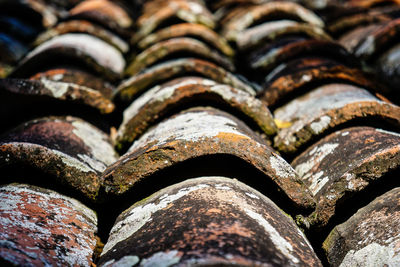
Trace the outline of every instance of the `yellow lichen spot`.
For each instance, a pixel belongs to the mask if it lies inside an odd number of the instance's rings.
[[[234,142],[238,142],[245,139],[251,139],[248,136],[231,133],[221,132],[215,137],[222,139],[228,140]]]
[[[283,121],[276,119],[274,119],[275,123],[279,129],[288,128],[292,125],[292,122],[287,121]]]

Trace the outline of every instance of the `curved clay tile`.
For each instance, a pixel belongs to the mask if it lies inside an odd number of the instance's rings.
[[[327,31],[331,33],[336,36],[345,32],[356,28],[363,25],[373,24],[378,23],[385,22],[391,20],[390,16],[383,14],[375,13],[373,10],[367,13],[361,13],[340,18],[330,23],[327,27]]]
[[[277,16],[282,17],[289,19],[294,17],[302,22],[314,25],[318,27],[324,27],[324,22],[320,18],[311,11],[294,2],[274,1],[248,8],[247,12],[243,12],[230,19],[223,27],[222,35],[226,37],[229,41],[236,41],[241,36],[242,32],[250,28],[254,24],[258,24],[258,22],[268,19],[269,17],[273,18]]]
[[[218,65],[220,65],[228,70],[232,71],[234,70],[234,66],[230,60],[226,57],[220,54],[219,54],[217,50],[212,49],[202,42],[192,38],[184,37],[180,37],[160,42],[148,48],[136,56],[131,64],[130,63],[125,72],[125,73],[129,75],[134,75],[138,73],[148,67],[160,61],[164,58],[173,56],[174,54],[178,55],[182,53],[188,54],[191,56],[197,56],[204,58],[213,62]]]
[[[54,99],[59,101],[63,101],[86,106],[96,109],[102,113],[111,113],[115,107],[111,100],[105,96],[100,92],[88,87],[72,83],[66,82],[55,81],[42,77],[38,80],[20,79],[4,79],[0,80],[0,89],[4,95],[12,95],[17,98],[20,96],[21,98],[28,96],[32,96],[43,99],[43,101]],[[6,98],[1,101],[8,101]]]
[[[122,39],[114,33],[88,21],[82,20],[73,20],[69,21],[62,22],[51,28],[39,35],[34,43],[35,47],[57,36],[69,33],[83,33],[91,35],[103,40],[104,41],[120,50],[123,54],[129,51],[129,45]]]
[[[400,134],[370,127],[355,127],[345,129],[334,133],[328,136],[309,148],[294,160],[291,164],[309,187],[317,202],[317,208],[312,214],[302,220],[304,225],[318,227],[325,226],[335,214],[342,210],[359,204],[352,202],[351,198],[367,189],[368,185],[372,186],[378,182],[382,184],[390,181],[385,179],[385,175],[399,168],[400,162]]]
[[[132,40],[136,43],[145,37],[156,29],[160,25],[164,22],[171,19],[176,18],[184,22],[192,23],[201,24],[210,28],[214,28],[215,24],[214,19],[212,15],[203,4],[195,1],[180,1],[172,0],[170,1],[159,1],[155,2],[154,7],[148,7],[140,17],[137,21],[138,30]]]
[[[55,10],[51,8],[47,5],[40,1],[32,0],[4,0],[0,2],[0,10],[6,10],[7,14],[9,10],[13,11],[18,10],[20,13],[25,15],[24,18],[29,18],[28,20],[32,21],[34,24],[40,23],[42,27],[47,28],[55,25],[58,19]]]
[[[391,266],[398,266],[400,263],[399,249],[398,245],[400,241],[400,230],[399,226],[400,220],[400,207],[399,203],[400,195],[400,188],[397,187],[377,198],[366,206],[359,210],[349,219],[345,222],[335,227],[324,243],[323,247],[326,253],[331,266],[355,266],[359,265],[370,266],[386,265]]]
[[[250,59],[250,67],[253,69],[261,69],[265,71],[269,71],[280,64],[288,61],[294,58],[297,58],[308,55],[326,57],[332,58],[338,61],[348,62],[352,56],[346,49],[339,44],[331,41],[310,39],[312,40],[304,40],[294,41],[287,43],[280,44],[278,43],[273,43],[265,48],[262,52],[258,52],[257,55]]]
[[[93,89],[99,92],[107,98],[111,98],[112,95],[115,90],[114,86],[104,80],[100,77],[87,72],[83,70],[76,69],[70,68],[56,68],[37,73],[29,78],[32,80],[40,81],[42,80],[46,80],[65,83],[72,84]]]
[[[77,19],[91,20],[105,26],[121,35],[126,34],[126,30],[127,30],[133,26],[133,22],[128,13],[120,6],[112,1],[104,0],[85,0],[80,3],[73,8],[69,12],[69,19]]]
[[[289,74],[280,76],[275,75],[270,82],[265,85],[264,89],[260,94],[260,98],[269,106],[273,106],[294,94],[299,93],[309,86],[323,82],[327,83],[332,82],[340,82],[354,84],[358,86],[376,91],[380,91],[382,88],[378,87],[377,83],[372,80],[368,77],[360,70],[356,68],[350,68],[343,65],[332,62],[325,64],[324,62],[320,65],[318,59],[315,67],[306,67],[309,66],[307,61],[303,70],[293,71],[290,69],[293,74]],[[280,68],[280,72],[284,72],[289,65],[283,64],[276,68]],[[305,59],[312,63],[313,59]]]
[[[171,264],[181,266],[201,265],[206,266],[267,266],[274,264],[281,266],[322,266],[306,238],[291,219],[287,216],[269,199],[257,191],[244,184],[232,179],[221,177],[201,177],[183,182],[163,189],[131,207],[119,216],[111,231],[109,239],[104,248],[100,261],[100,266],[116,266],[121,263],[127,262],[135,264],[140,262],[140,266],[162,266]]]
[[[0,255],[3,265],[22,266],[43,266],[47,265],[60,266],[89,266],[93,264],[93,256],[96,245],[97,217],[94,211],[77,201],[53,191],[29,185],[19,184],[1,185],[0,190],[0,237],[2,241],[0,245]]]
[[[319,40],[331,41],[333,39],[325,33],[323,29],[317,26],[311,24],[301,23],[289,20],[278,20],[280,21],[267,22],[254,27],[248,29],[241,32],[236,41],[237,45],[240,50],[247,50],[261,45],[264,43],[270,42],[287,35],[303,35]]]
[[[79,66],[83,63],[93,70],[102,74],[107,78],[113,80],[118,79],[123,71],[125,66],[125,61],[120,51],[107,43],[91,35],[78,33],[68,33],[68,34],[57,36],[42,44],[37,47],[26,56],[15,71],[14,76],[20,76],[29,71],[36,70],[42,61],[51,61],[58,57],[66,57],[71,58],[76,61],[76,65]],[[56,63],[60,64],[63,62],[58,62]]]
[[[371,8],[377,5],[390,4],[399,5],[400,3],[400,1],[398,0],[349,0],[351,1],[347,1],[346,5],[349,7],[358,7],[367,8]]]
[[[361,27],[358,27],[352,30],[351,30],[343,35],[338,39],[339,43],[343,45],[346,49],[352,53],[353,53],[355,49],[359,44],[363,38],[372,34],[375,30],[379,29],[381,24],[372,24]]]
[[[400,107],[379,100],[364,89],[350,85],[342,84],[330,84],[319,87],[302,96],[275,110],[274,114],[276,120],[286,127],[281,129],[275,139],[274,145],[280,151],[287,153],[293,153],[326,131],[342,124],[361,119],[373,123],[373,120],[382,120],[392,124],[395,128],[400,126]]]
[[[400,34],[400,18],[383,24],[383,25],[366,35],[359,41],[358,45],[354,48],[353,53],[358,57],[364,59],[368,59],[375,55],[375,54],[380,52],[383,48],[387,46],[387,44],[396,39]]]
[[[225,39],[221,37],[215,32],[209,28],[205,26],[200,24],[186,23],[181,23],[164,28],[152,34],[149,34],[138,43],[138,48],[145,49],[161,41],[178,37],[192,37],[200,40],[208,44],[217,49],[221,52],[228,56],[233,56],[234,52]]]
[[[130,101],[134,96],[153,85],[181,76],[196,75],[208,78],[222,84],[227,84],[238,89],[245,91],[252,95],[256,95],[253,88],[240,80],[233,74],[218,66],[213,63],[204,60],[193,58],[182,58],[167,61],[153,66],[140,72],[128,79],[121,82],[114,96],[125,101]]]
[[[400,63],[399,65],[400,59],[400,44],[396,44],[381,55],[375,64],[376,64],[376,68],[380,77],[389,84],[391,85],[394,90],[393,94],[396,94],[397,96],[393,96],[393,101],[396,97],[399,100],[398,91],[400,84]]]
[[[273,181],[293,203],[301,207],[309,207],[313,206],[313,201],[303,187],[291,167],[245,125],[234,117],[224,112],[211,108],[198,108],[183,112],[155,126],[133,143],[129,151],[103,173],[102,179],[105,191],[112,195],[121,195],[133,190],[137,184],[147,179],[161,170],[173,165],[182,164],[187,160],[214,155],[230,155],[252,165],[263,173],[269,182]]]
[[[171,110],[176,110],[183,104],[186,108],[190,105],[197,106],[199,101],[205,100],[207,105],[216,105],[224,110],[224,106],[241,114],[245,121],[255,125],[256,129],[269,136],[274,135],[277,129],[271,114],[267,107],[260,101],[247,93],[229,86],[220,84],[204,78],[186,77],[171,81],[161,86],[157,86],[149,90],[134,101],[124,112],[124,117],[119,129],[116,141],[117,148],[131,143],[157,121],[164,116]]]
[[[100,184],[98,176],[109,165],[116,161],[117,156],[111,144],[107,135],[88,123],[79,119],[71,117],[49,117],[28,122],[14,129],[5,135],[0,140],[0,168],[10,168],[14,166],[25,166],[39,171],[44,174],[53,176],[56,181],[82,194],[86,197],[92,200],[96,198]],[[28,177],[21,178],[29,178],[29,174],[25,173]]]

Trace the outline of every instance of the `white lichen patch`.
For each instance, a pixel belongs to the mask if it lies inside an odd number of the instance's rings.
[[[53,97],[54,96],[55,98],[59,98],[63,96],[67,92],[69,87],[69,83],[59,82],[49,80],[45,78],[41,78],[40,80],[43,85],[44,85],[46,89],[50,91]]]
[[[364,267],[387,266],[400,266],[400,252],[398,247],[396,248],[394,243],[388,246],[383,246],[376,243],[372,243],[368,245],[357,251],[353,250],[348,251],[339,267]]]
[[[83,154],[77,154],[78,158],[82,160],[82,161],[88,165],[93,169],[101,173],[102,172],[106,169],[107,166],[102,162],[94,159],[87,155]]]
[[[179,251],[175,250],[171,250],[173,251],[163,252],[158,252],[154,254],[150,257],[141,261],[139,266],[144,267],[167,267],[172,266],[175,264],[179,263],[179,262],[181,258],[179,255]]]
[[[90,151],[93,156],[95,160],[103,162],[105,165],[109,165],[113,163],[118,159],[116,153],[111,145],[108,141],[108,137],[103,133],[97,129],[93,126],[83,121],[77,120],[72,122],[72,126],[74,127],[73,133],[77,136],[84,141],[85,145],[89,147]]]
[[[251,94],[246,91],[242,90],[238,90],[227,85],[219,84],[220,85],[215,85],[210,88],[210,91],[214,92],[221,96],[225,101],[230,102],[235,102],[246,105],[251,111],[252,109],[254,113],[255,112],[264,106],[261,101],[252,96]]]
[[[371,55],[375,50],[375,38],[373,35],[369,35],[362,43],[354,52],[354,54],[358,57],[362,57]]]
[[[26,185],[8,185],[0,188],[0,212],[2,216],[0,218],[0,239],[9,241],[15,249],[28,256],[32,259],[41,259],[42,263],[46,262],[46,258],[52,257],[56,257],[55,261],[57,261],[69,266],[85,266],[90,265],[90,261],[96,242],[94,234],[97,230],[97,218],[94,212],[79,202],[70,198],[49,190],[44,190]],[[41,248],[38,243],[45,245],[49,244],[56,245],[52,250],[52,255],[47,255]],[[58,235],[61,228],[64,233],[65,241],[54,241],[54,235]],[[52,214],[51,218],[47,217],[47,219],[41,223],[36,222],[47,214]],[[79,220],[79,227],[71,227],[71,220]]]
[[[128,255],[123,257],[117,261],[114,260],[114,259],[107,262],[101,265],[103,267],[131,267],[135,265],[140,262],[140,261],[139,257],[135,256]]]
[[[86,164],[77,159],[66,154],[57,150],[52,150],[52,152],[58,156],[62,161],[65,164],[69,167],[71,167],[78,170],[78,171],[87,173],[88,172],[96,172],[96,171]]]
[[[293,248],[291,244],[283,237],[280,234],[262,215],[253,211],[249,209],[245,210],[247,215],[251,218],[255,220],[258,224],[262,226],[269,235],[269,237],[272,242],[275,246],[275,248],[279,250],[281,253],[295,264],[298,264],[300,261],[292,254],[293,250]]]
[[[309,187],[311,191],[314,196],[324,187],[329,180],[329,177],[325,177],[321,178],[321,177],[323,174],[323,172],[322,171],[312,176],[311,181],[311,185],[310,183]]]
[[[134,151],[139,148],[144,146],[149,143],[156,141],[155,145],[159,146],[166,143],[167,141],[178,140],[182,140],[192,142],[196,142],[202,139],[215,137],[222,133],[232,134],[249,139],[251,138],[238,130],[238,127],[236,122],[224,116],[218,115],[214,115],[204,111],[200,112],[189,112],[178,115],[159,124],[154,128],[150,130],[134,143],[129,150],[128,153]]]
[[[47,50],[52,48],[63,47],[71,47],[77,49],[80,53],[85,54],[91,57],[100,65],[117,73],[121,73],[125,67],[125,61],[121,53],[114,47],[105,42],[98,38],[91,35],[79,33],[68,33],[66,34],[60,35],[53,38],[37,47],[31,52],[28,54],[27,59],[29,59]]]
[[[292,178],[296,177],[296,174],[293,168],[284,160],[279,156],[275,155],[271,155],[269,160],[271,165],[271,167],[275,172],[276,175],[283,178],[288,178],[292,177]]]
[[[330,121],[331,123],[331,118],[328,116],[322,116],[319,120],[319,121],[311,123],[310,126],[310,127],[316,135],[320,133],[329,126]]]
[[[251,198],[255,199],[259,199],[260,198],[256,195],[252,193],[246,192],[245,194]]]
[[[302,179],[306,179],[310,178],[313,174],[311,171],[314,166],[320,163],[323,159],[334,151],[339,145],[338,143],[327,143],[320,146],[317,146],[312,149],[308,154],[310,156],[308,160],[296,166],[295,165],[295,170],[299,175]]]
[[[104,247],[102,254],[103,255],[111,249],[118,243],[124,240],[132,235],[144,226],[148,222],[152,220],[152,214],[158,211],[167,207],[168,205],[194,191],[209,187],[209,185],[203,184],[198,184],[198,185],[180,189],[176,194],[170,195],[167,194],[162,196],[157,199],[152,200],[152,202],[143,205],[137,206],[131,209],[125,214],[124,218],[118,221],[113,227],[110,233],[110,237]]]

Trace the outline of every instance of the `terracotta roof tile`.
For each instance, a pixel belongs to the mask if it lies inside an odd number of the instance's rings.
[[[400,125],[399,68],[399,23],[400,5],[398,0],[307,0],[285,1],[246,0],[16,0],[0,0],[0,168],[3,177],[0,187],[0,261],[2,265],[159,266],[214,265],[273,266],[368,266],[371,262],[392,265],[398,264],[398,245],[397,198],[399,168],[398,153]]]

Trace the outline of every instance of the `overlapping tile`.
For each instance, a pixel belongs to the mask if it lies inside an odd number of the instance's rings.
[[[130,101],[138,94],[152,86],[171,80],[176,77],[178,77],[194,75],[208,78],[222,84],[226,84],[254,95],[255,91],[251,86],[242,81],[233,74],[222,68],[208,61],[195,58],[182,58],[167,61],[153,66],[144,70],[129,78],[121,82],[115,94],[115,99],[119,99],[125,101]]]
[[[313,250],[326,266],[364,264],[363,257],[377,258],[372,249],[391,254],[395,250],[379,236],[377,222],[386,218],[381,212],[370,219],[375,238],[372,244],[361,235],[357,240],[345,233],[346,240],[331,238],[325,242],[328,260],[322,250],[322,242],[336,225],[346,221],[347,228],[357,220],[348,218],[359,208],[398,185],[395,180],[398,171],[397,152],[399,121],[398,97],[395,93],[398,82],[398,18],[400,7],[395,0],[338,1],[188,0],[111,1],[103,0],[30,0],[26,1],[1,1],[0,6],[0,42],[3,47],[0,57],[0,75],[11,77],[2,80],[1,122],[0,133],[32,118],[37,118],[3,136],[0,165],[4,175],[3,184],[10,181],[34,184],[83,201],[97,212],[100,241],[111,240],[99,262],[93,252],[95,227],[86,232],[85,247],[79,255],[79,264],[119,265],[128,263],[143,266],[166,262],[179,264],[240,264],[250,266],[256,264],[319,265]],[[226,186],[214,186],[216,177],[207,180],[208,187],[191,192],[151,215],[154,219],[125,239],[110,229],[117,216],[135,202],[165,187],[189,178],[205,175],[234,177],[260,191],[296,219],[311,241],[311,248],[291,221],[279,211],[258,212],[274,205],[258,193],[244,194],[235,189],[246,187],[233,180],[223,180]],[[5,255],[13,255],[24,262],[34,249],[39,260],[48,259],[54,264],[72,265],[76,257],[58,257],[60,250],[76,245],[65,241],[47,250],[34,246],[21,249],[5,245],[0,258],[9,262]],[[249,222],[251,235],[237,229],[237,215],[244,207],[233,203],[254,203],[254,195],[265,202],[254,206],[260,218],[243,211],[240,222]],[[132,148],[119,160],[106,136],[84,121],[97,125],[111,136],[115,146],[123,151],[134,141]],[[395,222],[387,218],[384,228],[390,241],[394,238]],[[147,199],[133,207],[154,207],[166,200],[162,198],[154,201]],[[85,125],[86,138],[77,137],[73,124],[78,121]],[[62,203],[59,209],[51,206],[50,222],[61,215]],[[26,188],[27,197],[34,198],[36,189],[30,186],[9,185]],[[382,264],[396,262],[396,258],[379,255]],[[53,115],[74,115],[85,120],[68,117],[37,119]],[[274,223],[272,217],[281,218],[290,229]],[[137,225],[132,216],[122,213],[129,225]],[[234,194],[237,198],[218,198],[221,192]],[[190,224],[180,224],[179,214],[187,217]],[[204,223],[213,220],[213,236]],[[211,203],[225,207],[217,214]],[[106,148],[100,153],[92,151],[91,146]],[[281,158],[268,144],[283,152]],[[26,202],[26,211],[37,208]],[[396,205],[391,199],[387,206],[394,209]],[[291,166],[283,159],[290,160],[297,156]],[[227,113],[204,106],[213,106]],[[90,214],[87,208],[78,211]],[[132,65],[126,69],[125,60]],[[273,117],[267,109],[275,110]],[[22,240],[25,235],[14,234]],[[99,240],[96,250],[102,248]]]
[[[93,264],[94,251],[96,247],[97,217],[95,212],[76,200],[62,195],[57,192],[25,184],[10,184],[0,186],[0,198],[1,202],[0,209],[0,255],[3,264],[7,264],[15,266],[42,266],[49,265],[60,266],[64,265],[75,266],[89,266]]]
[[[133,75],[137,74],[139,71],[156,63],[164,58],[173,56],[175,54],[186,54],[190,56],[195,56],[206,59],[216,64],[220,65],[230,71],[234,70],[234,66],[228,58],[222,55],[217,51],[212,49],[203,43],[195,39],[187,37],[181,37],[177,38],[173,38],[165,41],[162,41],[150,47],[135,57],[134,61],[126,68],[126,74]]]
[[[388,173],[398,170],[399,164],[400,135],[394,132],[368,127],[354,127],[333,133],[309,148],[294,160],[291,164],[310,189],[317,201],[317,207],[315,212],[303,220],[303,223],[308,226],[320,227],[326,225],[334,215],[342,209],[357,203],[351,203],[351,198],[358,193],[363,192],[367,186],[373,186],[378,183],[388,183],[388,181],[382,181]]]
[[[328,130],[343,124],[360,119],[373,123],[373,120],[386,120],[388,124],[393,124],[393,129],[398,129],[400,122],[400,109],[398,106],[379,100],[364,89],[346,84],[330,84],[319,87],[279,108],[274,111],[275,120],[284,125],[275,138],[275,146],[281,151],[288,153],[293,153]]]
[[[118,266],[118,264],[136,264],[140,262],[140,266],[173,265],[229,265],[252,266],[267,266],[271,264],[290,266],[322,266],[305,237],[292,220],[279,210],[272,201],[253,189],[235,180],[221,177],[204,177],[195,179],[191,179],[164,189],[144,200],[134,205],[119,216],[111,232],[100,259],[100,266]]]
[[[110,80],[113,81],[117,80],[122,74],[126,63],[120,51],[102,40],[88,34],[78,33],[68,33],[63,35],[57,36],[41,44],[28,54],[20,63],[18,67],[13,74],[14,77],[22,77],[33,74],[31,73],[37,70],[38,66],[47,62],[54,62],[54,57],[68,59],[75,61],[75,64],[82,64],[93,71],[98,73]]]
[[[230,155],[250,164],[265,174],[265,179],[272,180],[295,205],[305,208],[313,207],[313,200],[289,164],[279,156],[259,137],[242,122],[227,113],[211,108],[196,108],[183,112],[157,125],[135,141],[126,154],[104,172],[101,180],[107,193],[113,195],[122,195],[134,190],[135,185],[146,179],[151,179],[151,176],[163,169],[178,163],[182,164],[190,159],[202,157],[209,155]]]
[[[31,121],[24,124],[3,136],[0,142],[0,160],[2,169],[25,168],[36,170],[44,175],[51,175],[55,182],[66,186],[66,190],[70,188],[81,193],[87,198],[95,200],[97,196],[100,185],[99,176],[105,169],[109,165],[116,161],[117,156],[110,143],[107,135],[86,122],[79,119],[70,117],[60,118],[54,118],[50,117]],[[20,177],[24,179],[30,175],[25,174],[26,177]]]
[[[124,112],[124,119],[118,131],[116,142],[117,147],[122,147],[126,144],[130,144],[153,124],[172,110],[179,110],[180,105],[187,107],[191,105],[197,105],[199,101],[222,108],[226,107],[230,110],[234,110],[240,114],[248,123],[256,125],[256,129],[269,136],[275,135],[277,129],[271,113],[263,103],[246,92],[234,88],[227,85],[223,85],[207,79],[192,77],[185,77],[179,79],[173,80],[160,86],[154,87],[142,95],[131,104]]]
[[[372,202],[358,211],[348,220],[334,229],[324,243],[324,249],[328,255],[329,263],[333,266],[351,266],[362,265],[366,266],[389,265],[395,266],[400,264],[399,251],[399,224],[400,220],[399,215],[399,204],[400,188],[395,188],[377,198]]]

